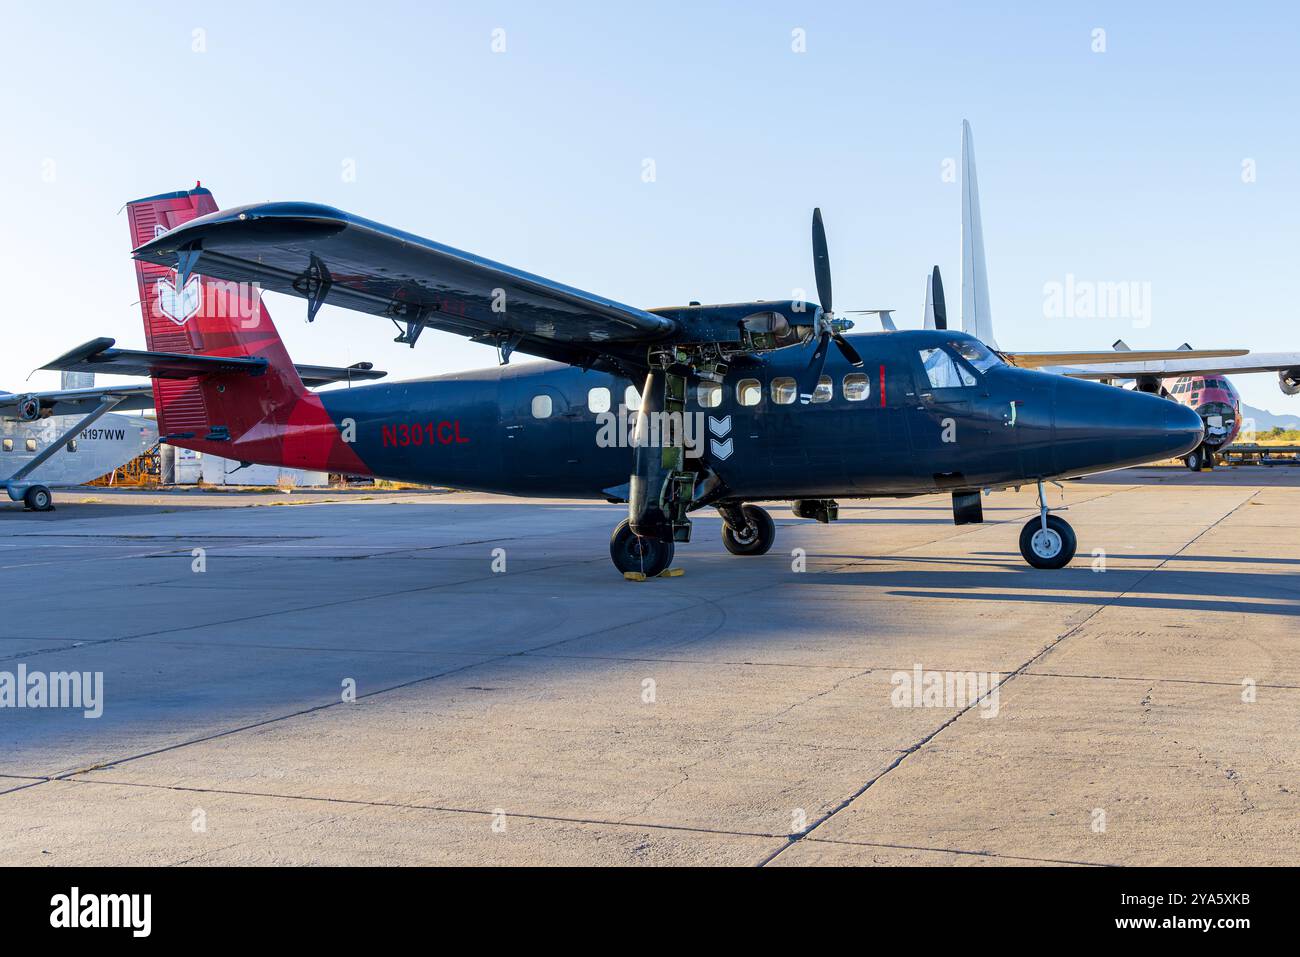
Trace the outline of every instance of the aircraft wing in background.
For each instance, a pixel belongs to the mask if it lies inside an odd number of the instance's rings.
[[[1021,368],[1041,369],[1060,373],[1064,367],[1097,370],[1095,375],[1064,373],[1083,378],[1126,378],[1125,373],[1113,371],[1114,365],[1130,366],[1137,370],[1134,374],[1157,374],[1161,375],[1190,374],[1186,372],[1159,372],[1153,367],[1159,363],[1172,361],[1197,363],[1207,371],[1225,371],[1232,366],[1221,367],[1210,360],[1231,359],[1235,361],[1250,356],[1249,350],[1241,349],[1221,350],[1079,351],[1043,352],[1001,352],[1002,356],[1008,363]],[[1242,368],[1237,371],[1270,371],[1273,366],[1262,369],[1250,369]],[[1153,366],[1148,369],[1138,366]]]
[[[94,387],[68,390],[38,391],[14,394],[0,393],[0,417],[31,421],[46,415],[75,415],[90,412],[107,399],[117,399],[112,408],[119,412],[154,408],[153,386],[149,383],[119,386]]]
[[[1207,358],[1216,352],[1171,352],[1168,358],[1149,358],[1154,354],[1135,352],[1100,354],[1115,357],[1104,363],[1082,358],[1085,354],[1054,354],[1060,357],[1054,363],[1038,365],[1034,368],[1078,378],[1095,379],[1119,379],[1149,376],[1164,378],[1183,376],[1276,372],[1294,381],[1300,380],[1300,352],[1244,353],[1238,351],[1217,353],[1221,358]]]

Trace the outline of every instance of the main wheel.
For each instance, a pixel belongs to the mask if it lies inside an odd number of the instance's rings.
[[[620,572],[640,572],[648,578],[657,576],[668,568],[674,556],[674,543],[638,536],[632,532],[628,521],[624,520],[616,528],[611,536],[610,552],[613,562]]]
[[[32,511],[41,512],[53,510],[52,494],[48,488],[42,485],[34,485],[27,489],[24,495],[24,505]]]
[[[1203,445],[1184,456],[1183,460],[1185,465],[1189,470],[1196,471],[1200,471],[1204,467],[1206,460],[1206,451]]]
[[[1076,554],[1077,542],[1073,529],[1065,520],[1053,514],[1048,514],[1047,529],[1043,528],[1041,518],[1035,517],[1024,526],[1020,535],[1019,544],[1022,555],[1031,566],[1042,569],[1058,569],[1068,564]]]
[[[769,551],[775,539],[775,524],[768,512],[757,506],[745,504],[741,510],[747,522],[745,529],[734,529],[724,521],[722,529],[723,542],[728,551],[736,555],[762,555]]]

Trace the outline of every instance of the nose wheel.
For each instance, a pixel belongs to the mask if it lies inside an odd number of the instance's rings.
[[[1040,516],[1029,521],[1022,530],[1019,541],[1020,550],[1027,563],[1036,568],[1045,569],[1057,569],[1068,565],[1076,553],[1077,541],[1074,531],[1068,522],[1048,510],[1041,481],[1039,485]]]
[[[1214,453],[1203,444],[1197,449],[1185,456],[1183,460],[1186,467],[1194,472],[1214,468]]]

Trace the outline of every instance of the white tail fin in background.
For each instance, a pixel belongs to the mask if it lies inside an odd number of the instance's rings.
[[[923,328],[932,330],[936,328],[933,298],[933,273],[927,273],[925,284],[926,289],[923,313]]]
[[[987,274],[972,136],[969,122],[963,119],[962,133],[962,329],[994,349],[998,348],[994,336],[989,300]]]

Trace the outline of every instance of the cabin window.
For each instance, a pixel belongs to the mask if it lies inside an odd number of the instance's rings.
[[[12,452],[14,447],[13,440],[10,438],[5,438],[3,441],[3,452]]]
[[[697,386],[697,399],[701,407],[710,408],[719,406],[722,401],[723,389],[721,384],[710,382],[703,382]]]
[[[28,438],[25,443],[26,451],[31,452],[37,452],[37,440],[33,438]]]
[[[797,385],[795,379],[791,377],[779,377],[772,379],[770,384],[771,396],[773,402],[779,405],[786,405],[791,404],[795,401],[797,394]]]
[[[629,411],[639,411],[641,402],[641,395],[635,386],[630,385],[625,389],[624,400],[625,407]]]
[[[741,379],[736,386],[737,400],[741,406],[751,407],[760,404],[762,397],[762,387],[758,379]]]
[[[541,419],[548,418],[552,413],[552,398],[548,395],[543,394],[533,397],[531,404],[531,413],[534,418]]]
[[[831,376],[821,376],[812,396],[812,402],[816,403],[829,402],[833,397],[833,381]]]
[[[945,388],[958,388],[975,385],[975,379],[969,372],[960,368],[950,355],[941,348],[921,349],[919,354],[924,366],[931,387],[936,389]]]
[[[67,452],[76,452],[78,447],[77,439],[72,439],[67,442],[66,446]]]
[[[588,408],[593,413],[601,413],[608,412],[611,407],[611,393],[609,389],[604,387],[597,387],[589,390],[588,395]]]
[[[867,375],[862,373],[850,373],[843,378],[843,393],[846,400],[851,401],[862,401],[868,399],[870,392],[870,384]]]

